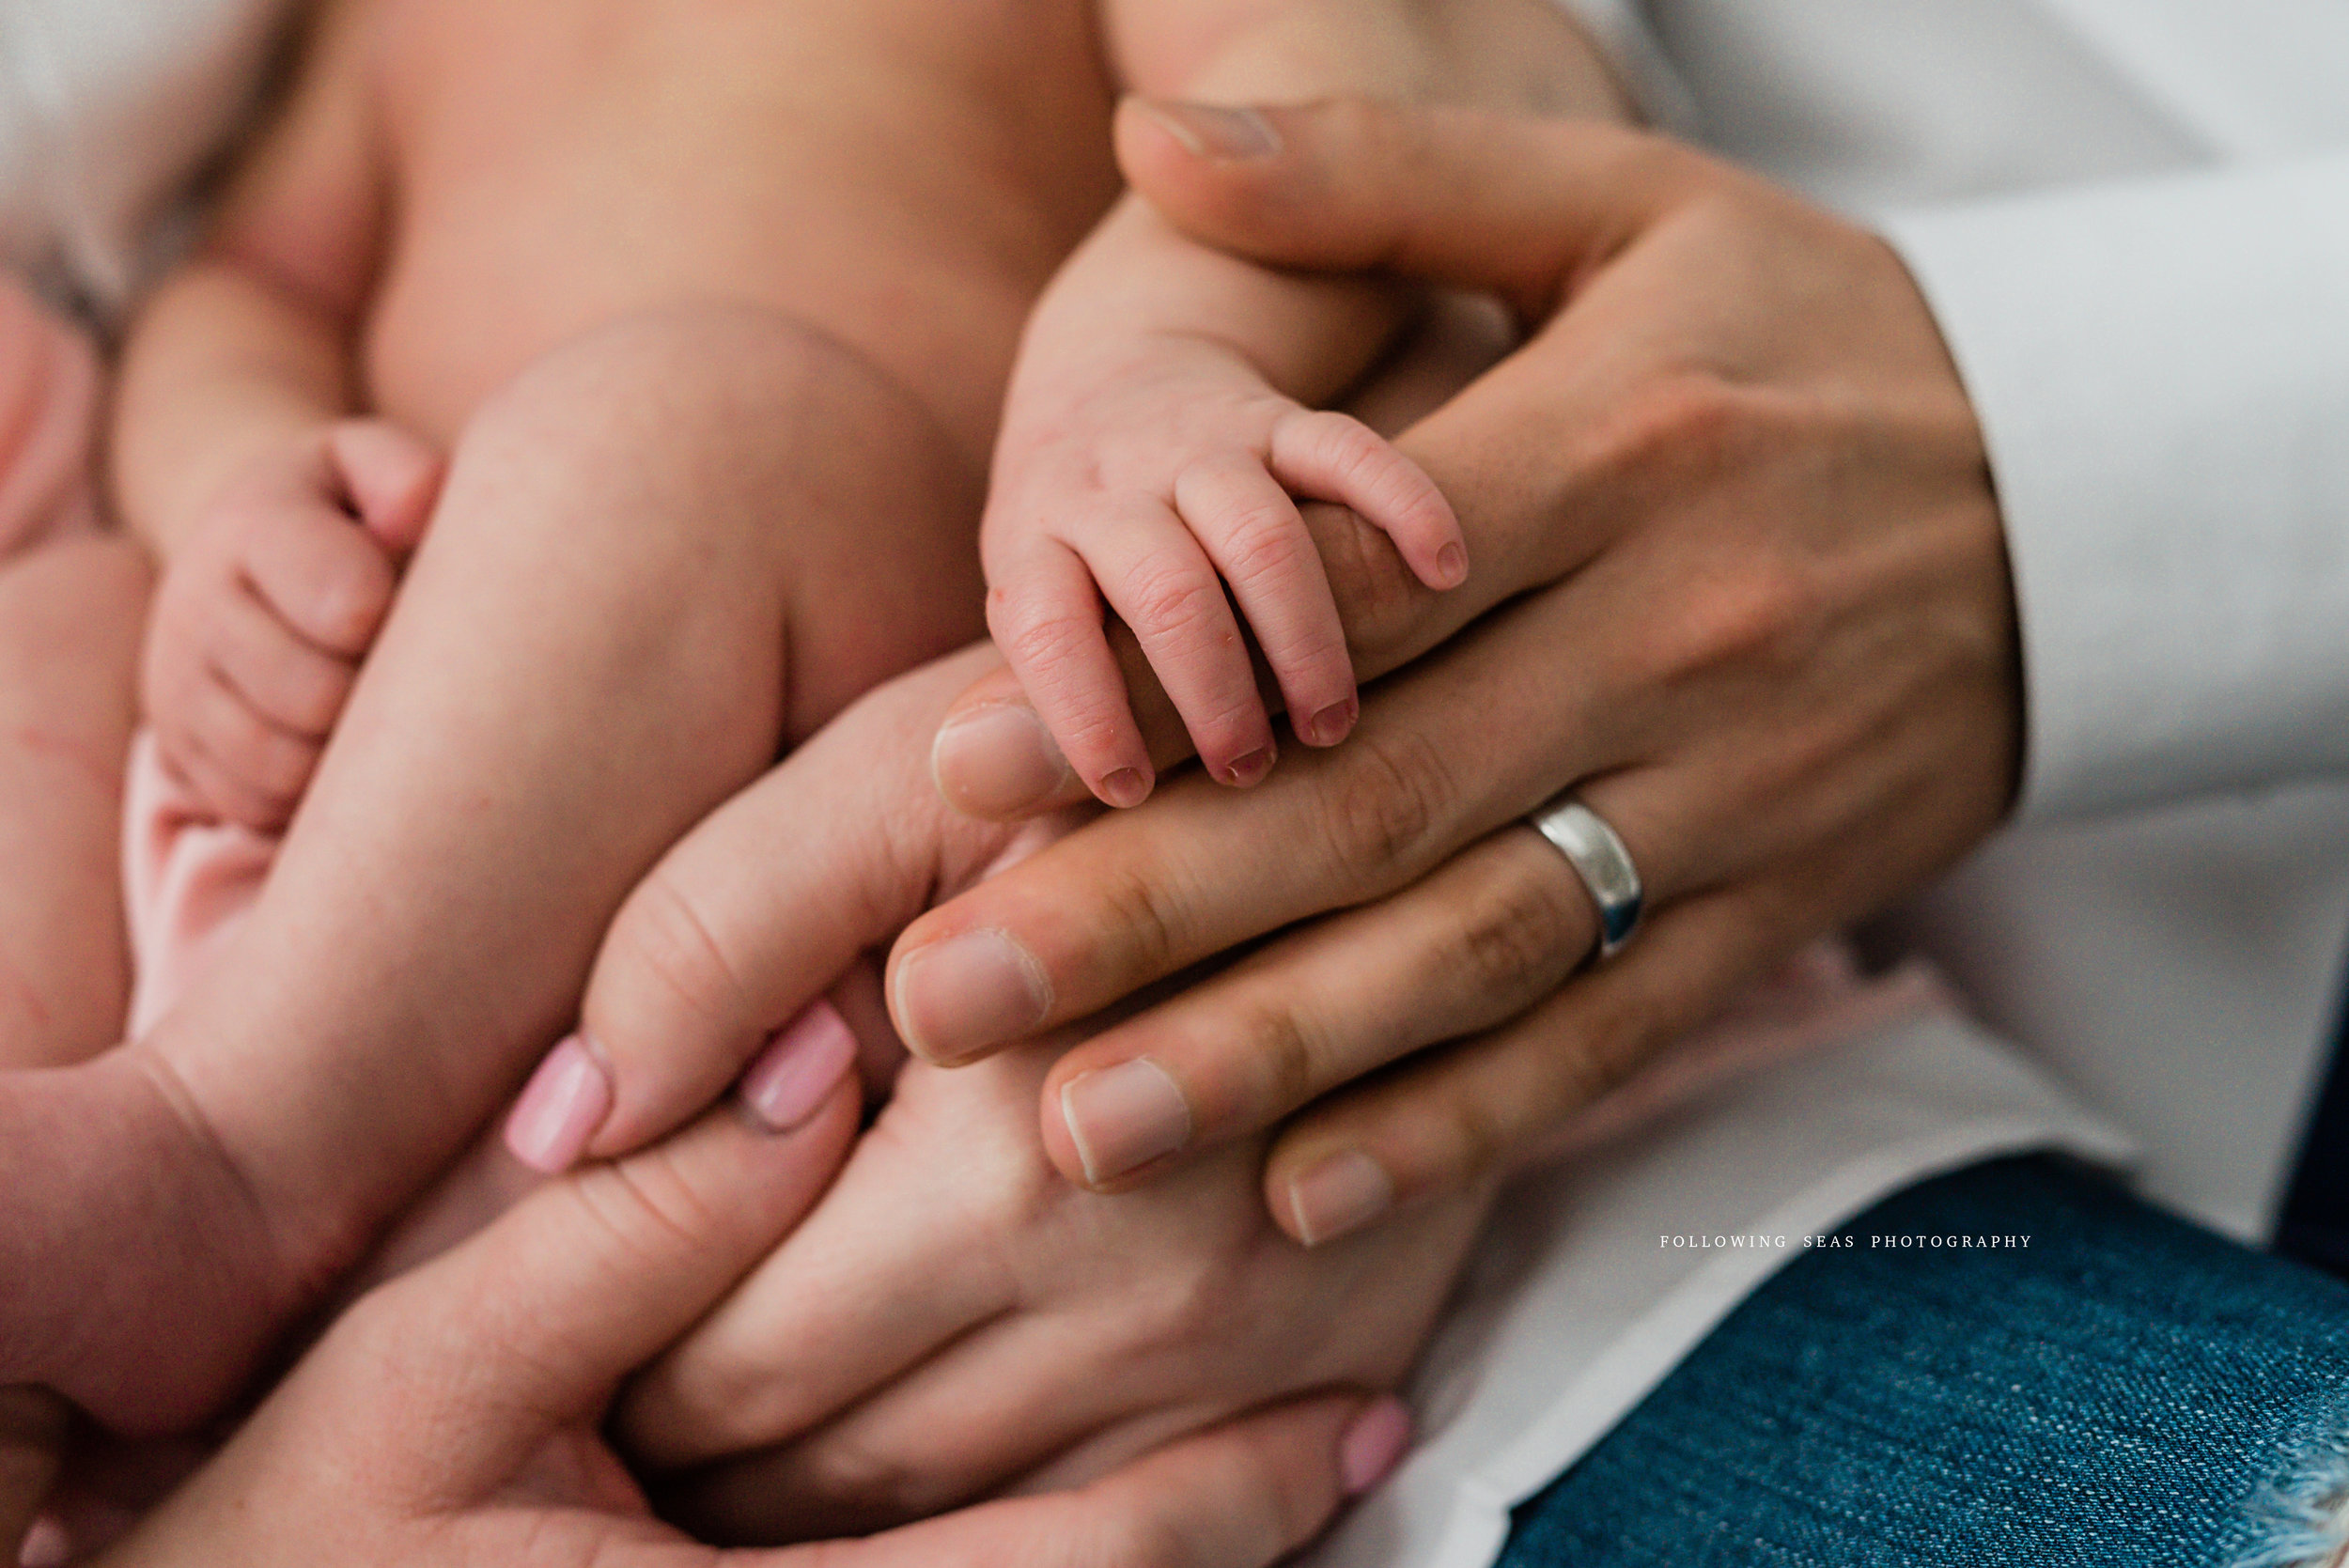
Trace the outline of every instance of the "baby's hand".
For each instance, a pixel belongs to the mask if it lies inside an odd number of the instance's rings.
[[[1464,537],[1450,506],[1418,466],[1358,421],[1338,413],[1311,411],[1273,390],[1236,349],[1201,339],[1164,334],[1048,386],[1016,386],[1007,410],[983,534],[990,630],[1071,768],[1104,802],[1131,807],[1150,793],[1152,768],[1102,629],[1101,599],[1132,629],[1213,777],[1242,787],[1256,783],[1273,764],[1274,738],[1225,585],[1264,653],[1298,737],[1308,745],[1334,745],[1359,715],[1350,655],[1323,566],[1292,495],[1341,503],[1390,536],[1417,578],[1434,589],[1456,586],[1467,575]]]
[[[167,569],[155,604],[144,659],[142,695],[164,758],[223,817],[263,831],[280,830],[292,815],[394,597],[397,567],[420,540],[436,499],[443,465],[436,453],[404,431],[379,420],[348,420],[325,427],[249,465],[213,504]]]

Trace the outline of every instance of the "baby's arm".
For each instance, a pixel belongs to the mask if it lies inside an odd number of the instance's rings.
[[[425,443],[380,421],[352,419],[352,334],[375,272],[383,226],[383,179],[366,80],[364,4],[336,4],[321,13],[290,99],[242,163],[202,252],[165,282],[137,325],[128,348],[115,438],[114,485],[124,517],[164,563],[141,679],[145,705],[167,761],[223,815],[261,829],[281,826],[301,794],[393,595],[395,567],[421,532],[438,484],[439,459]]]
[[[1077,774],[1105,801],[1130,806],[1149,793],[1152,770],[1100,626],[1102,600],[1131,627],[1214,777],[1252,784],[1272,763],[1273,736],[1225,586],[1256,638],[1301,741],[1325,746],[1343,738],[1357,713],[1351,660],[1322,567],[1291,496],[1340,501],[1389,534],[1422,582],[1452,587],[1468,570],[1458,525],[1434,486],[1410,461],[1351,418],[1317,411],[1369,369],[1401,323],[1408,302],[1378,285],[1280,273],[1194,246],[1132,196],[1120,203],[1056,277],[1033,317],[1009,392],[983,538],[993,634]],[[1359,92],[1548,111],[1620,106],[1598,55],[1548,0],[1106,0],[1105,31],[1124,81],[1152,97],[1246,103]],[[1268,130],[1255,118],[1180,105],[1128,103],[1119,116],[1121,151],[1154,134],[1240,157]]]

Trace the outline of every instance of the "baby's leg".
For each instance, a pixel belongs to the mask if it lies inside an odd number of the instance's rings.
[[[0,564],[0,1068],[48,1066],[85,1060],[120,1037],[129,985],[118,871],[120,795],[133,706],[134,675],[148,573],[139,551],[121,539],[89,536],[58,540]]]
[[[102,1159],[43,1167],[41,1203],[81,1204],[171,1297],[112,1291],[108,1316],[80,1311],[46,1373],[103,1420],[148,1428],[179,1423],[214,1405],[278,1327],[353,1260],[373,1232],[465,1143],[570,1019],[601,932],[628,891],[673,840],[857,691],[974,634],[980,604],[973,536],[978,484],[916,403],[828,338],[754,314],[708,307],[614,326],[548,357],[482,411],[461,438],[430,530],[244,930],[151,1035],[77,1077],[188,1150],[182,1193],[210,1180],[241,1199],[201,1199],[202,1258],[137,1203],[116,1203]],[[0,1186],[20,1181],[1,1104]],[[0,1233],[0,1280],[14,1264]]]

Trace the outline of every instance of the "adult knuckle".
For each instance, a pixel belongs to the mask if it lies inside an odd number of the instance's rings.
[[[1663,376],[1626,397],[1596,427],[1592,438],[1595,470],[1626,484],[1646,486],[1667,478],[1676,480],[1718,474],[1726,470],[1748,444],[1753,424],[1751,401],[1742,390],[1719,374],[1692,368]]]
[[[1579,885],[1563,863],[1522,871],[1487,890],[1468,907],[1457,933],[1460,965],[1480,987],[1514,993],[1541,979],[1563,973],[1588,941],[1591,932]]]
[[[1435,741],[1418,731],[1390,726],[1358,732],[1344,752],[1345,765],[1334,771],[1325,816],[1334,856],[1359,893],[1390,887],[1423,857],[1438,831],[1456,809],[1461,786]]]
[[[620,962],[679,1005],[690,1017],[723,1029],[748,1016],[751,992],[746,978],[731,956],[715,921],[670,865],[657,864],[630,900],[614,930],[614,950]]]
[[[895,1520],[929,1513],[935,1483],[905,1456],[890,1451],[859,1435],[845,1432],[825,1436],[796,1457],[793,1467],[800,1488],[852,1514],[871,1518]]]
[[[1724,670],[1781,672],[1799,666],[1806,651],[1816,644],[1825,613],[1821,596],[1807,573],[1789,562],[1759,556],[1738,563],[1736,568],[1685,584],[1669,627],[1661,629],[1656,644],[1658,666],[1653,673],[1668,681],[1700,676]]]
[[[1236,1043],[1255,1078],[1260,1100],[1259,1110],[1273,1112],[1305,1103],[1318,1091],[1324,1052],[1315,1034],[1290,1004],[1276,1001],[1257,1005],[1237,1026]]]
[[[1162,871],[1146,865],[1117,863],[1103,868],[1095,887],[1100,908],[1093,928],[1111,939],[1135,976],[1157,976],[1170,971],[1182,958],[1188,926],[1174,890]]]

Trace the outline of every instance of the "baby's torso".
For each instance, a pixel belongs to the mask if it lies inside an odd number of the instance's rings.
[[[383,0],[374,65],[390,160],[392,228],[362,344],[367,393],[379,410],[446,440],[483,398],[548,349],[600,323],[668,303],[714,299],[760,303],[824,329],[906,382],[968,447],[984,454],[1019,327],[1038,288],[1115,194],[1106,125],[1112,100],[1087,0]]]

